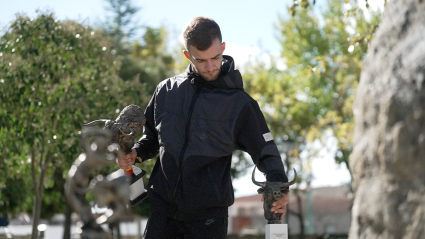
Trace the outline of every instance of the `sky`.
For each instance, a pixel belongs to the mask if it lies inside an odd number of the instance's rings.
[[[278,21],[278,15],[287,15],[287,8],[294,0],[267,0],[263,1],[253,0],[233,0],[229,1],[221,0],[212,1],[188,0],[183,1],[169,0],[159,0],[151,1],[133,0],[134,5],[141,8],[135,19],[142,25],[153,27],[158,27],[165,24],[170,32],[170,41],[174,42],[180,38],[182,29],[189,20],[198,16],[212,17],[220,26],[223,38],[226,43],[226,49],[225,54],[232,55],[237,66],[242,67],[244,61],[251,55],[255,55],[261,52],[271,52],[277,54],[280,50],[280,46],[275,36],[276,32],[274,26]],[[108,3],[104,0],[75,0],[69,1],[47,0],[0,0],[0,26],[5,26],[15,18],[16,13],[25,13],[31,17],[36,17],[35,9],[47,10],[53,10],[57,17],[62,20],[67,19],[78,20],[88,24],[95,24],[105,20],[108,14],[105,8]]]
[[[181,1],[171,0],[153,0],[149,1],[133,0],[134,5],[142,8],[136,18],[138,23],[145,26],[156,27],[165,25],[170,33],[170,44],[178,44],[181,32],[186,23],[191,19],[198,16],[212,17],[220,26],[223,38],[226,43],[226,49],[225,54],[231,55],[235,59],[236,65],[240,67],[250,56],[267,52],[278,55],[281,49],[277,39],[275,26],[278,22],[279,16],[288,17],[287,8],[294,0],[218,0],[212,1],[190,0]],[[62,20],[69,19],[76,20],[85,24],[92,25],[99,23],[107,18],[106,5],[106,0],[74,0],[70,1],[48,0],[0,0],[0,27],[5,27],[14,19],[16,13],[25,13],[32,18],[36,16],[36,9],[44,10],[49,9],[53,11],[58,19]],[[311,159],[311,166],[314,179],[312,187],[335,186],[350,182],[348,170],[343,166],[336,165],[331,153],[322,153],[320,157]],[[251,183],[251,177],[252,167],[247,175],[233,181],[237,197],[256,194],[257,187]],[[318,0],[315,7],[317,12],[323,9],[325,0]],[[383,0],[369,1],[373,8]],[[257,180],[261,181],[265,178],[257,172]],[[330,141],[330,148],[336,143]],[[365,1],[359,0],[360,4]]]

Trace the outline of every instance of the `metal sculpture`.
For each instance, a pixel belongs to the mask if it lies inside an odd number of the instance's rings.
[[[261,187],[257,192],[264,195],[264,201],[263,206],[264,212],[264,216],[268,222],[268,224],[282,224],[280,219],[281,215],[280,213],[275,213],[270,211],[274,202],[278,200],[289,193],[289,187],[295,183],[297,179],[297,174],[294,168],[295,175],[294,179],[290,182],[285,183],[281,182],[257,182],[255,179],[255,172],[256,166],[252,173],[252,180],[254,184]]]
[[[82,125],[87,127],[96,126],[100,126],[104,125],[103,129],[111,132],[111,139],[108,144],[117,144],[120,150],[126,154],[130,153],[135,141],[136,137],[142,133],[144,126],[146,122],[146,118],[144,114],[144,110],[140,107],[132,104],[125,107],[120,113],[116,120],[105,119],[93,121]],[[124,173],[130,176],[131,183],[130,184],[130,200],[131,206],[135,206],[147,197],[147,192],[144,186],[142,177],[146,174],[146,171],[135,166],[133,166],[128,169],[124,170]],[[119,170],[114,173],[116,175],[122,175],[123,170]]]
[[[118,156],[122,156],[122,152],[117,151],[118,146],[115,144],[110,145],[109,142],[111,138],[111,132],[99,129],[84,129],[81,136],[80,145],[84,150],[74,162],[69,172],[65,185],[65,193],[68,200],[78,214],[83,223],[81,235],[81,239],[108,239],[112,237],[100,227],[101,223],[114,223],[124,215],[128,213],[127,204],[128,206],[129,184],[126,176],[112,175],[105,177],[99,175],[90,181],[91,172],[102,168],[114,162]],[[90,203],[86,199],[86,195],[91,191],[94,195],[94,202],[100,206],[109,207],[105,214],[98,216],[93,214]]]
[[[105,119],[93,121],[82,126],[97,126],[104,125],[104,129],[106,129],[112,132],[112,136],[109,144],[115,143],[119,145],[120,149],[125,153],[130,153],[135,141],[136,137],[142,133],[144,124],[145,124],[146,120],[144,113],[144,111],[141,107],[132,104],[125,107],[120,113],[116,120]]]

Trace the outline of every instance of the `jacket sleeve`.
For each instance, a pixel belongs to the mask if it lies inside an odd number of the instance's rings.
[[[288,182],[288,179],[285,173],[283,163],[278,150],[262,113],[258,105],[258,103],[251,99],[251,101],[246,104],[237,118],[235,129],[236,145],[237,149],[243,150],[250,154],[253,161],[260,171],[266,174],[267,181],[284,182]]]
[[[153,158],[157,155],[159,150],[158,133],[155,126],[155,121],[154,117],[156,90],[152,97],[145,110],[146,122],[144,128],[144,134],[140,140],[133,146],[137,153],[137,157],[139,157],[144,161]]]

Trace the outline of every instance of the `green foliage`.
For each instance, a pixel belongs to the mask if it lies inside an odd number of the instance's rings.
[[[299,9],[295,15],[287,19],[281,17],[278,24],[279,38],[282,48],[281,57],[272,59],[271,67],[267,68],[263,65],[251,66],[251,71],[245,74],[246,88],[262,106],[269,124],[277,142],[287,139],[296,139],[300,148],[295,149],[292,156],[297,158],[305,143],[322,139],[323,133],[327,130],[332,130],[333,134],[338,140],[338,151],[335,157],[336,161],[345,163],[348,168],[348,157],[352,150],[351,141],[353,126],[353,119],[352,106],[355,92],[360,76],[363,60],[366,55],[368,44],[379,21],[380,14],[371,12],[371,19],[367,21],[362,10],[357,6],[355,0],[348,4],[339,0],[329,0],[327,9],[323,13],[323,19],[313,15],[311,4]],[[284,61],[285,69],[278,68],[278,60]]]
[[[105,36],[111,36],[114,40],[112,41],[114,49],[117,49],[116,53],[121,59],[121,64],[118,73],[119,77],[126,83],[131,82],[135,85],[140,83],[144,87],[139,89],[133,87],[132,92],[123,93],[132,98],[134,103],[144,108],[150,99],[158,83],[163,80],[173,76],[176,72],[174,69],[174,58],[168,52],[166,44],[167,31],[165,27],[156,28],[146,27],[142,27],[134,23],[132,20],[136,12],[140,9],[133,6],[130,0],[107,0],[109,6],[107,9],[113,17],[111,21],[105,24],[106,28]],[[145,216],[149,215],[149,199],[142,202],[132,209],[133,213]],[[144,177],[145,185],[149,179],[152,170],[155,163],[155,159],[146,161],[139,166],[148,172]],[[134,33],[140,31],[142,29],[144,33],[141,38],[134,37]],[[137,40],[130,41],[131,36]]]
[[[4,186],[0,191],[2,196],[0,198],[0,215],[3,214],[7,215],[7,213],[17,213],[16,209],[20,208],[21,205],[24,204],[28,193],[23,185],[25,185],[24,179],[18,178],[4,177],[3,180]],[[5,210],[7,208],[10,210]]]
[[[130,54],[123,56],[122,65],[119,74],[121,78],[125,80],[136,79],[145,84],[149,93],[152,94],[157,84],[161,81],[176,74],[173,68],[174,59],[171,55],[167,53],[167,49],[165,44],[166,34],[165,28],[160,28],[158,29],[147,27],[141,43],[138,39],[132,43],[132,49]]]
[[[113,40],[113,47],[118,55],[122,57],[122,63],[119,71],[119,75],[124,81],[133,80],[137,80],[146,86],[146,90],[151,94],[159,82],[174,75],[173,65],[174,59],[167,51],[166,42],[167,33],[165,27],[153,28],[147,26],[142,27],[133,21],[134,16],[140,9],[132,4],[131,0],[106,0],[109,6],[105,9],[112,15],[111,21],[105,23],[105,36],[110,36]],[[134,36],[136,32],[145,32],[140,39]]]
[[[62,188],[65,177],[72,163],[81,151],[78,144],[81,124],[99,118],[115,118],[119,111],[131,103],[145,105],[148,101],[139,95],[145,95],[145,86],[138,81],[123,81],[117,75],[120,63],[120,59],[114,55],[109,39],[91,28],[72,21],[59,22],[51,13],[39,13],[38,18],[32,19],[20,15],[11,25],[9,29],[0,39],[0,173],[6,177],[0,177],[0,190],[6,192],[17,186],[14,182],[23,182],[20,187],[36,198],[41,198],[45,189],[44,204],[51,206],[56,205],[57,210],[65,205]],[[9,207],[0,207],[1,211],[17,212],[13,210],[30,210],[32,206],[24,203]],[[0,196],[0,201],[10,205],[16,197],[3,192]]]
[[[135,104],[145,108],[157,83],[164,79],[173,75],[173,59],[166,51],[165,42],[166,34],[164,28],[157,29],[147,28],[141,43],[136,41],[132,44],[124,42],[130,34],[124,29],[108,32],[103,29],[96,30],[72,21],[60,22],[50,13],[40,13],[35,20],[21,15],[13,22],[9,29],[0,39],[0,152],[0,173],[8,176],[0,178],[0,204],[8,207],[1,207],[0,212],[13,213],[24,211],[31,212],[36,206],[35,201],[42,199],[41,216],[46,219],[58,212],[64,211],[66,200],[63,196],[63,186],[68,171],[72,163],[81,152],[79,141],[81,124],[102,118],[115,119],[126,105]],[[148,172],[147,179],[155,161],[150,161],[141,166]],[[106,174],[116,170],[117,165],[112,165],[97,173]],[[122,21],[120,26],[126,27],[130,22]],[[127,44],[131,45],[130,49],[119,48]],[[146,213],[147,204],[144,209],[135,211]],[[128,16],[120,15],[128,20]]]
[[[307,8],[311,6],[311,4],[314,5],[316,4],[316,0],[293,0],[293,4],[288,8],[288,13],[294,16],[298,13],[297,12],[298,7],[305,8]],[[368,0],[365,0],[365,4],[364,2],[366,8],[369,9],[370,6]],[[346,4],[350,3],[350,0],[344,0],[343,2],[348,3]],[[388,5],[387,4],[387,0],[384,0],[384,6]]]

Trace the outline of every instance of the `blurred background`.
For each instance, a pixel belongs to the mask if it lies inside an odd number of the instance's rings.
[[[126,105],[135,104],[145,108],[157,84],[164,79],[182,72],[189,63],[182,55],[183,46],[181,32],[188,21],[197,16],[212,17],[220,26],[226,47],[225,53],[233,57],[243,76],[245,90],[260,104],[286,166],[290,180],[293,178],[292,167],[298,171],[298,183],[292,188],[288,216],[284,218],[292,238],[339,237],[344,239],[349,230],[352,198],[349,158],[352,148],[351,140],[354,125],[352,106],[362,67],[362,62],[367,53],[368,45],[379,22],[386,1],[342,0],[319,0],[217,1],[205,3],[200,1],[78,0],[67,2],[49,0],[27,1],[21,0],[3,1],[0,10],[0,210],[0,238],[39,238],[73,238],[78,217],[67,204],[63,194],[63,185],[71,165],[82,151],[78,144],[82,123],[102,118],[114,120]],[[245,152],[234,152],[232,173],[236,199],[229,212],[229,236],[252,238],[264,232],[265,221],[262,215],[262,204],[250,179],[254,164]],[[149,200],[145,200],[114,229],[118,238],[140,238],[148,213]],[[139,165],[148,172],[147,181],[155,159]],[[99,173],[107,173],[118,169],[114,164]],[[34,235],[32,228],[40,224],[46,225]],[[259,172],[256,179],[260,181],[264,178]],[[94,208],[93,212],[102,213],[101,209]]]

